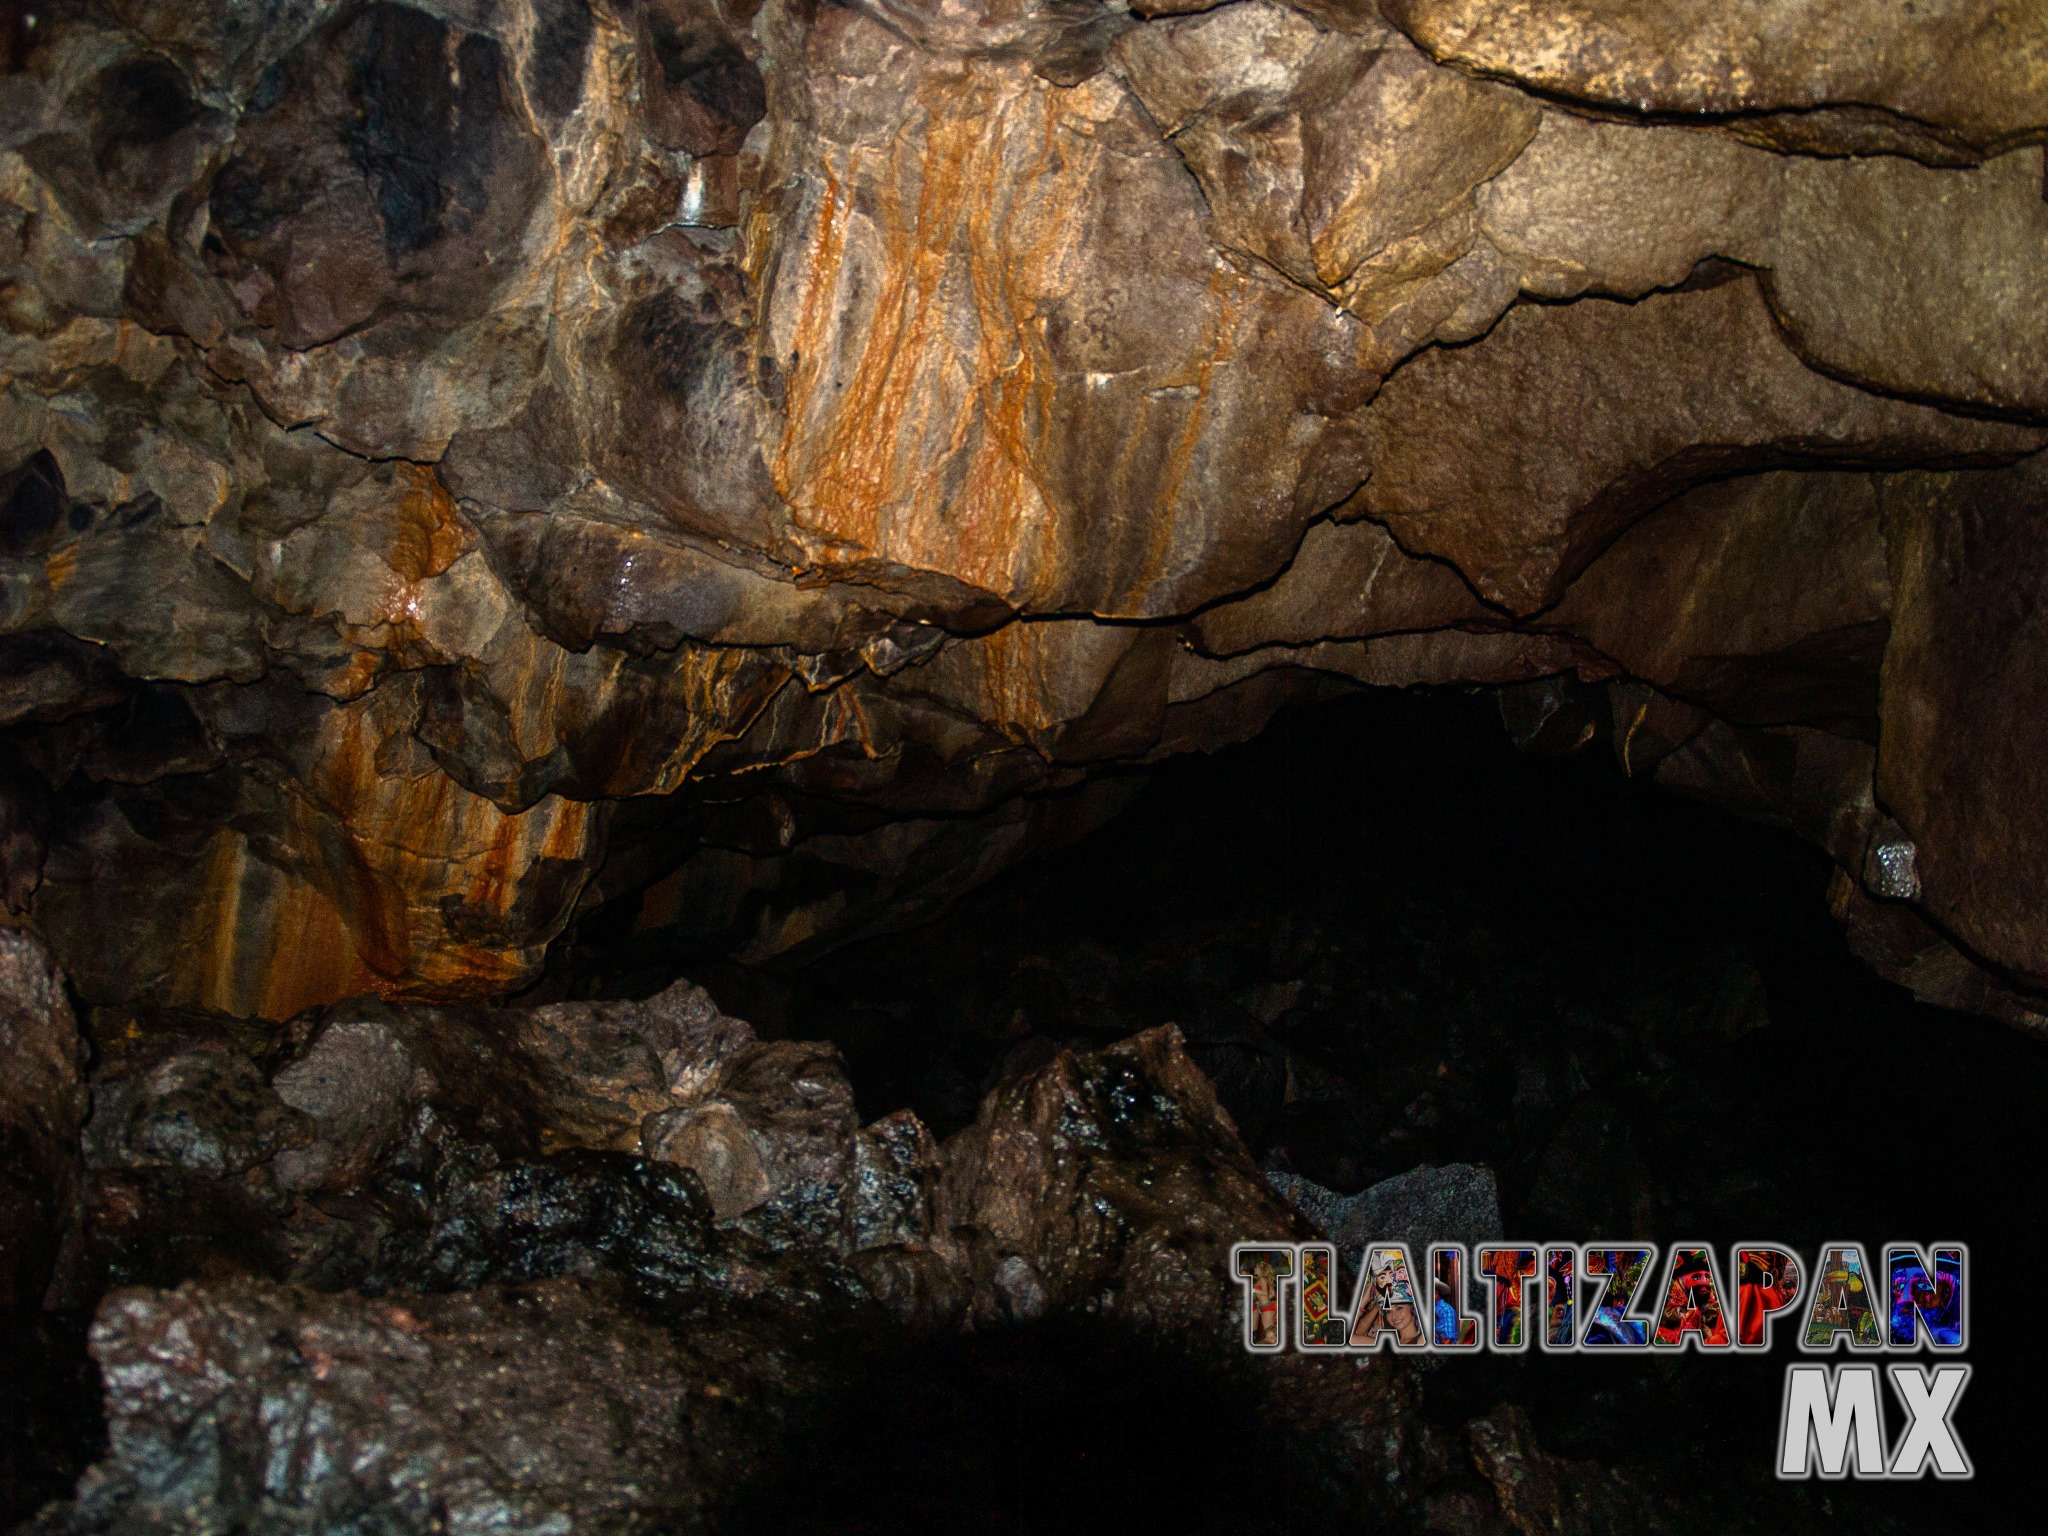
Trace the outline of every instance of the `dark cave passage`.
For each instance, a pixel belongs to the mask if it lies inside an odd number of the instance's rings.
[[[745,1492],[726,1520],[729,1531],[784,1531],[796,1536],[988,1531],[995,1536],[1035,1536],[1091,1530],[1226,1531],[1256,1536],[1333,1527],[1342,1508],[1298,1469],[1286,1436],[1262,1420],[1244,1385],[1129,1333],[1083,1322],[1049,1322],[912,1346],[882,1363],[853,1391],[824,1398],[801,1419],[773,1474]]]
[[[911,1107],[942,1136],[970,1120],[984,1091],[1067,1045],[1086,1049],[1172,1019],[1264,1163],[1347,1193],[1423,1164],[1484,1163],[1497,1173],[1506,1236],[1529,1239],[1780,1240],[1809,1255],[1824,1241],[1966,1240],[1975,1268],[1974,1380],[1956,1420],[1981,1472],[1974,1486],[1775,1486],[1768,1477],[1789,1331],[1771,1360],[1481,1357],[1427,1375],[1424,1412],[1452,1425],[1506,1401],[1525,1404],[1549,1449],[1569,1457],[1644,1467],[1736,1518],[1738,1490],[1775,1508],[1864,1507],[1869,1518],[1996,1507],[2015,1492],[2041,1421],[2033,1382],[2048,1357],[2020,1328],[1997,1324],[1998,1300],[2048,1259],[2036,1212],[2048,1183],[2030,1143],[2048,1105],[2048,1043],[1979,1018],[1924,1006],[1856,961],[1828,909],[1826,857],[1787,835],[1625,778],[1604,749],[1554,759],[1517,753],[1502,731],[1494,695],[1378,691],[1286,712],[1249,745],[1165,764],[1120,819],[1083,840],[1000,877],[933,924],[841,949],[786,978],[726,977],[723,983],[799,1038],[831,1038],[844,1048],[864,1115]]]

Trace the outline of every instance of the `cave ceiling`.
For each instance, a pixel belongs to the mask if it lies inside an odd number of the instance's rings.
[[[47,937],[82,1000],[278,1018],[360,993],[449,1004],[530,989],[566,928],[596,911],[766,961],[951,890],[1112,804],[1098,771],[1243,739],[1286,702],[1355,683],[1595,688],[1628,770],[1794,829],[1837,861],[1836,904],[1864,953],[1929,996],[2026,1021],[2048,974],[2048,620],[2048,177],[2048,5],[2037,0],[1745,5],[1577,0],[1095,4],[1084,0],[428,0],[84,1],[8,11],[0,133],[0,897]]]

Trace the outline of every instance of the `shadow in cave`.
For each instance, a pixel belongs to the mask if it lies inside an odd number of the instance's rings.
[[[99,1377],[87,1354],[88,1317],[77,1312],[55,1313],[39,1311],[0,1313],[0,1530],[28,1519],[44,1501],[66,1493],[83,1467],[104,1451],[106,1433],[101,1414]]]
[[[804,1536],[981,1532],[1017,1536],[1100,1530],[1265,1533],[1334,1528],[1340,1513],[1289,1460],[1290,1448],[1265,1424],[1247,1387],[1176,1353],[1158,1350],[1133,1333],[1080,1320],[1013,1327],[914,1343],[867,1374],[856,1389],[824,1400],[791,1429],[771,1474],[739,1495],[722,1527],[732,1532],[782,1531]]]
[[[1289,711],[1249,745],[1164,765],[1122,817],[1083,841],[1009,872],[927,927],[845,947],[789,977],[788,1031],[841,1043],[866,1116],[912,1107],[942,1136],[965,1122],[988,1086],[1051,1055],[1176,1020],[1259,1157],[1345,1193],[1425,1163],[1483,1162],[1497,1171],[1507,1234],[1533,1239],[1780,1240],[1810,1258],[1823,1241],[1963,1240],[1972,1245],[1975,1377],[1956,1418],[1979,1473],[1974,1485],[1779,1485],[1770,1477],[1787,1346],[1769,1359],[1622,1360],[1485,1356],[1430,1373],[1422,1408],[1451,1430],[1500,1401],[1524,1404],[1553,1453],[1650,1470],[1680,1502],[1720,1510],[1723,1530],[1778,1520],[1949,1518],[2029,1496],[2045,1352],[2033,1329],[2000,1313],[2048,1260],[2041,1224],[2048,1173],[2032,1142],[2048,1108],[2048,1043],[1984,1020],[1922,1005],[1857,962],[1827,908],[1828,860],[1796,839],[1625,778],[1605,750],[1540,760],[1513,750],[1489,695],[1371,693]]]

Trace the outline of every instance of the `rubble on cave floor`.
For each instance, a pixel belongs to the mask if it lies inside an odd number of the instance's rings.
[[[54,1507],[33,1525],[36,1536],[153,1531],[486,1531],[516,1533],[660,1531],[694,1524],[723,1485],[758,1462],[777,1408],[816,1386],[798,1341],[741,1321],[698,1318],[688,1330],[663,1327],[608,1280],[569,1278],[432,1295],[337,1293],[244,1277],[114,1293],[101,1307],[92,1346],[108,1384],[109,1456],[84,1474],[75,1501]]]
[[[1273,1193],[1171,1027],[1049,1064],[991,1097],[975,1127],[943,1147],[907,1112],[861,1126],[836,1049],[820,1043],[762,1039],[685,982],[647,1001],[454,1010],[356,1001],[272,1030],[206,1017],[94,1017],[95,1058],[71,1230],[49,1297],[61,1308],[96,1310],[89,1345],[103,1385],[108,1442],[71,1497],[43,1510],[36,1532],[667,1529],[703,1527],[787,1461],[793,1424],[888,1361],[969,1330],[998,1341],[1029,1325],[1076,1319],[1181,1359],[1229,1399],[1342,1431],[1323,1452],[1322,1476],[1372,1492],[1406,1393],[1404,1368],[1327,1372],[1328,1389],[1255,1380],[1237,1359],[1228,1247],[1245,1233],[1308,1232]]]
[[[1058,1529],[1138,1498],[1206,1497],[1245,1511],[1244,1529],[1280,1529],[1307,1508],[1473,1533],[1524,1528],[1463,1439],[1420,1420],[1407,1361],[1250,1361],[1239,1352],[1228,1248],[1246,1235],[1312,1235],[1264,1176],[1171,1025],[1011,1074],[943,1146],[907,1111],[862,1126],[835,1048],[755,1034],[686,982],[645,1001],[463,1011],[356,1001],[271,1031],[212,1018],[98,1015],[72,1234],[51,1286],[58,1306],[95,1311],[88,1344],[102,1385],[106,1440],[75,1486],[31,1522],[35,1536],[183,1532],[735,1530],[778,1508],[800,1529],[851,1529],[892,1508],[900,1529],[956,1529],[962,1503],[999,1496],[1006,1455],[1088,1456],[1073,1438],[1118,1403],[1153,1416],[1150,1471],[1028,1481]],[[922,1491],[849,1476],[845,1501],[820,1505],[789,1469],[865,1453],[922,1455],[953,1426],[971,1446]],[[1003,1428],[1004,1402],[1042,1404],[1041,1422]],[[944,1405],[989,1381],[1007,1386],[957,1414]],[[1172,1470],[1217,1435],[1202,1475]]]

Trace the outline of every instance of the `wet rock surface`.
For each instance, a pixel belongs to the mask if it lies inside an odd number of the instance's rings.
[[[271,1531],[490,1529],[521,1532],[670,1530],[700,1522],[715,1492],[762,1453],[757,1441],[776,1404],[813,1384],[758,1328],[697,1318],[686,1334],[635,1311],[614,1288],[591,1280],[554,1280],[526,1288],[431,1296],[326,1295],[246,1278],[163,1291],[117,1291],[100,1307],[92,1348],[108,1385],[109,1457],[86,1474],[74,1503],[50,1511],[31,1528],[39,1533],[233,1529]]]
[[[935,1145],[910,1116],[860,1129],[836,1051],[828,1045],[755,1041],[747,1024],[720,1013],[701,990],[683,983],[645,1002],[463,1010],[352,1002],[266,1035],[216,1019],[130,1020],[104,1047],[85,1136],[84,1237],[64,1286],[80,1305],[108,1286],[247,1272],[315,1287],[464,1289],[572,1274],[617,1273],[651,1299],[709,1293],[794,1248],[790,1278],[813,1257],[825,1267],[799,1285],[860,1292],[839,1261],[868,1247],[936,1240],[924,1187],[937,1178]],[[686,1132],[708,1119],[728,1130],[723,1145]],[[735,1199],[736,1159],[760,1182]]]
[[[1084,1055],[1063,1054],[990,1099],[976,1127],[942,1147],[907,1109],[861,1126],[838,1050],[824,1043],[760,1039],[686,982],[644,1001],[467,1010],[353,1001],[268,1031],[203,1017],[98,1017],[91,1115],[83,1128],[82,1237],[65,1247],[50,1322],[9,1354],[75,1371],[81,1341],[60,1319],[92,1313],[89,1350],[104,1396],[105,1445],[71,1497],[43,1510],[36,1532],[498,1528],[530,1531],[724,1528],[727,1509],[769,1497],[811,1426],[871,1372],[897,1370],[977,1328],[1020,1369],[1038,1371],[1028,1325],[1094,1327],[1101,1351],[1136,1351],[1165,1376],[1187,1375],[1226,1418],[1265,1401],[1288,1422],[1344,1426],[1317,1473],[1364,1499],[1402,1387],[1399,1369],[1280,1385],[1245,1372],[1237,1359],[1228,1248],[1247,1231],[1297,1231],[1170,1027]],[[89,1401],[63,1400],[60,1380],[19,1414],[44,1443],[9,1502],[64,1475],[92,1433]]]
[[[973,1301],[979,1314],[1023,1320],[1081,1305],[1175,1331],[1230,1313],[1229,1248],[1250,1232],[1289,1233],[1298,1227],[1260,1178],[1207,1080],[1185,1053],[1178,1030],[1170,1026],[1081,1057],[1063,1051],[1044,1067],[1001,1084],[984,1101],[975,1123],[948,1142],[941,1206],[952,1229],[972,1233]]]
[[[1270,1531],[1363,1518],[1390,1530],[1826,1530],[1844,1511],[1872,1530],[1906,1530],[1935,1509],[1895,1490],[1824,1489],[1830,1507],[1767,1477],[1777,1362],[1680,1359],[1629,1372],[1607,1362],[1496,1355],[1439,1364],[1244,1355],[1228,1249],[1249,1236],[1482,1238],[1503,1232],[1724,1240],[1763,1229],[1803,1247],[1855,1228],[1957,1231],[1987,1263],[2031,1263],[2004,1189],[1980,1210],[1924,1159],[1875,1185],[1839,1177],[1870,1116],[1939,1120],[1955,1156],[2017,1170],[2035,1041],[1908,1003],[1836,952],[1823,856],[1688,814],[1593,755],[1517,761],[1492,698],[1457,709],[1392,698],[1321,705],[1302,758],[1284,734],[1205,765],[1182,801],[1164,774],[1121,822],[1054,859],[997,881],[941,924],[843,952],[798,975],[725,973],[719,991],[758,1002],[758,1031],[688,981],[643,998],[487,1007],[348,1001],[273,1027],[209,1015],[92,1009],[76,1237],[54,1254],[50,1303],[6,1342],[37,1390],[10,1401],[10,1513],[41,1531],[424,1529],[955,1529],[997,1506],[1032,1528],[1204,1509]],[[1340,781],[1347,791],[1462,807],[1459,817],[1292,842],[1287,820]],[[1418,746],[1407,780],[1344,749],[1346,729],[1379,738],[1395,725]],[[1513,716],[1532,741],[1579,739],[1585,698]],[[1965,1426],[1982,1467],[2023,1465],[1993,1425]],[[1978,1386],[2002,1402],[2024,1361],[1984,1361]]]
[[[1611,713],[1657,714],[1642,771],[1811,836],[1857,881],[1874,819],[1899,818],[1930,872],[1909,903],[1930,925],[1897,973],[2014,1020],[2048,978],[2040,916],[1973,871],[1990,857],[1921,803],[1935,742],[1966,739],[1980,702],[1929,673],[1942,647],[1972,649],[1968,614],[1921,595],[1952,555],[1887,531],[1889,581],[1869,582],[1866,502],[1903,507],[1949,473],[1989,546],[2032,527],[2048,406],[2039,0],[1744,7],[1462,3],[910,7],[666,0],[308,0],[253,9],[96,2],[10,8],[0,121],[0,896],[44,935],[89,1003],[279,1020],[356,995],[459,1004],[554,983],[584,945],[617,933],[756,965],[928,914],[1018,858],[1098,824],[1112,800],[1049,801],[1085,778],[1250,736],[1282,705],[1361,683],[1601,685]],[[2030,805],[2025,756],[1970,753],[2012,805]],[[687,1133],[719,1157],[721,1112]]]

